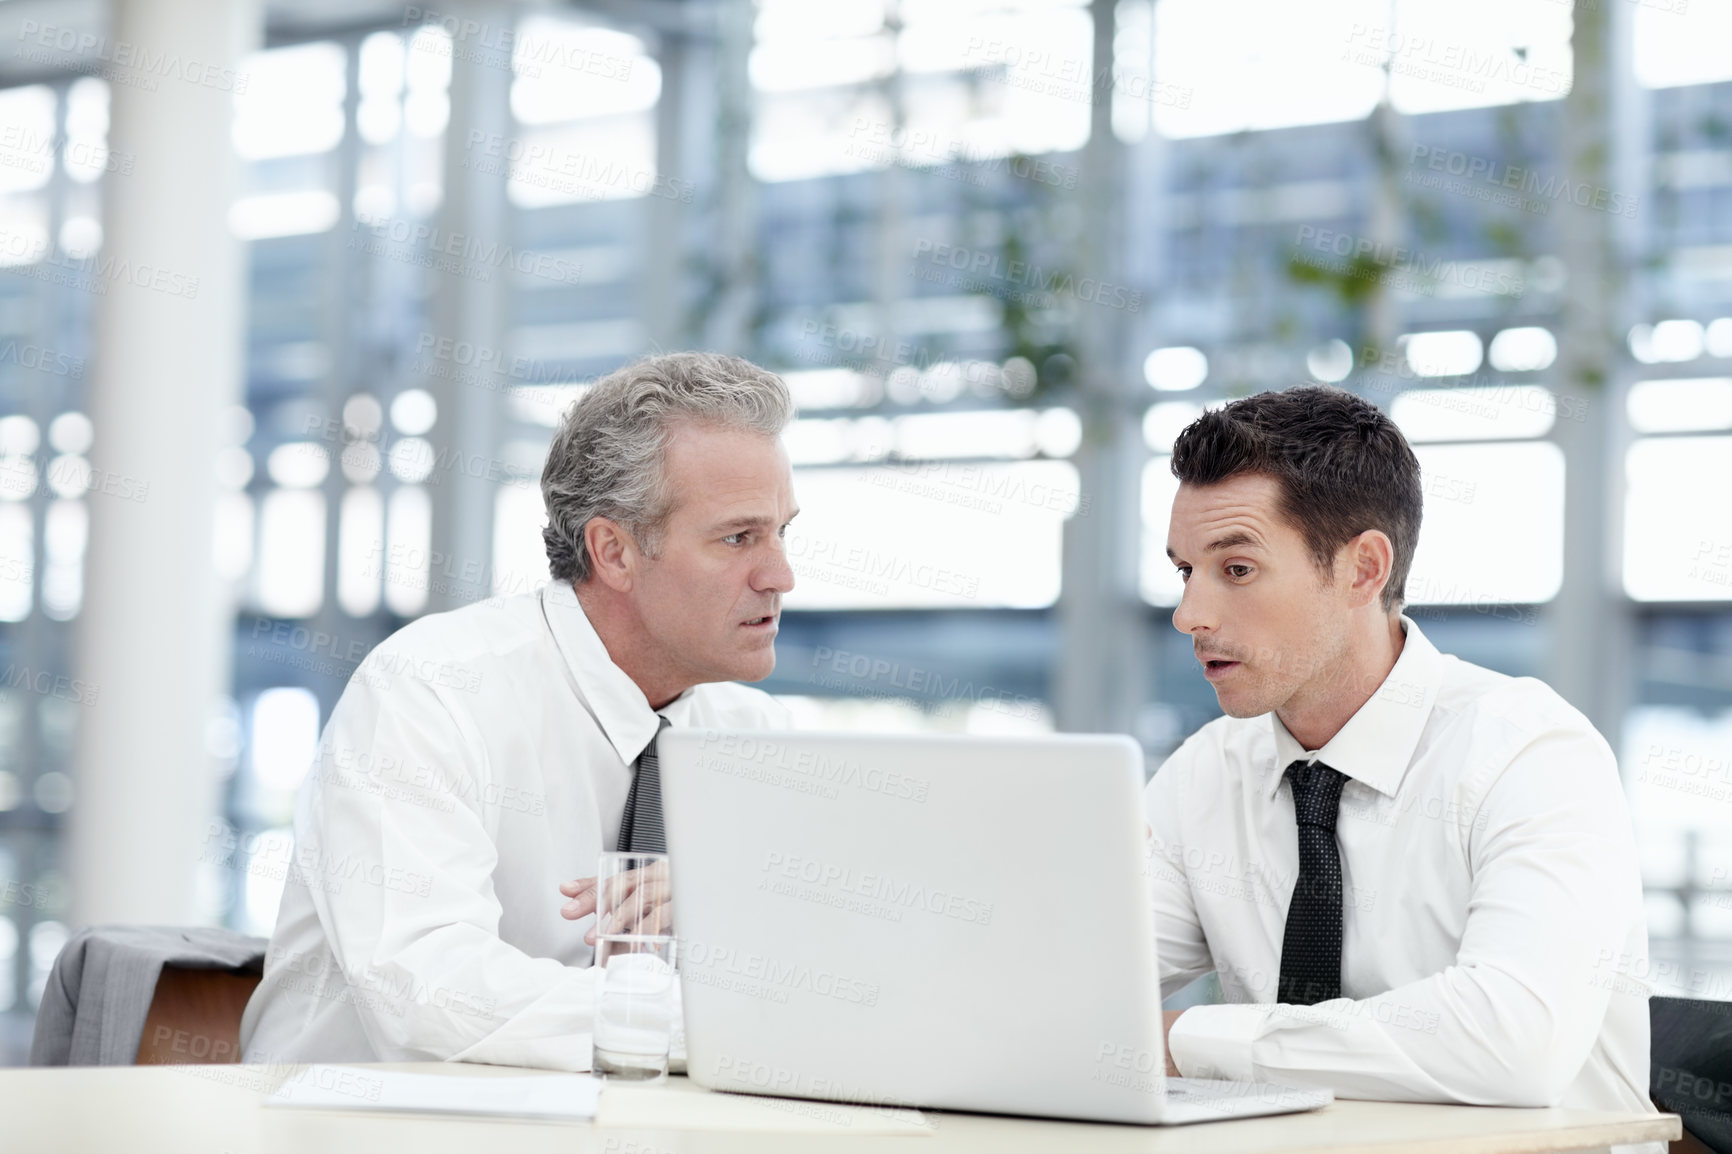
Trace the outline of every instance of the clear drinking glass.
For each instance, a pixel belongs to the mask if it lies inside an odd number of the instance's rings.
[[[597,873],[596,964],[599,977],[594,1037],[594,1069],[604,1076],[629,1080],[660,1080],[668,1073],[671,1038],[678,1024],[676,954],[666,854],[608,853],[601,855]]]
[[[595,930],[597,937],[621,935],[661,936],[673,934],[673,909],[669,884],[668,855],[664,853],[611,852],[600,854],[597,871],[597,908]]]
[[[621,1080],[659,1081],[668,1075],[670,1047],[676,1009],[675,939],[670,936],[616,935],[599,938],[597,943],[598,991],[594,1030],[594,1068],[596,1073]]]

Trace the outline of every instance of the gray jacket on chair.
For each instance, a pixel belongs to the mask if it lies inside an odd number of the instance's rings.
[[[202,928],[135,926],[100,926],[81,931],[63,947],[48,978],[37,1015],[30,1057],[30,1065],[131,1065],[136,1060],[145,1023],[164,964],[197,969],[262,970],[267,941],[231,931]]]

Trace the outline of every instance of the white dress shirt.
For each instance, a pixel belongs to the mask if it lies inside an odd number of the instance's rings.
[[[1184,743],[1155,774],[1144,797],[1154,839],[1152,869],[1163,995],[1213,969],[1227,1003],[1189,1008],[1171,1029],[1170,1053],[1184,1075],[1329,1087],[1340,1097],[1650,1112],[1648,988],[1629,974],[1644,972],[1648,942],[1634,836],[1614,755],[1585,718],[1537,679],[1508,677],[1441,654],[1405,616],[1405,647],[1381,688],[1320,751],[1305,751],[1274,715],[1213,720]],[[1337,827],[1343,877],[1342,997],[1309,1007],[1274,1005],[1287,910],[1299,868],[1294,807],[1283,769],[1297,759],[1320,760],[1346,775]]]
[[[386,640],[358,667],[325,728],[317,758],[297,797],[294,853],[261,983],[242,1018],[241,1041],[248,1062],[453,1060],[583,1070],[590,1065],[594,970],[584,933],[590,922],[563,919],[560,883],[594,874],[599,853],[614,850],[635,761],[658,731],[659,719],[638,687],[611,659],[568,584],[552,583],[539,592],[492,600],[416,620]],[[689,690],[660,711],[676,727],[787,728],[787,710],[758,689],[712,683]]]

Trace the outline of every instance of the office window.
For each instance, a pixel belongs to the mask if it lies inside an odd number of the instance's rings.
[[[965,733],[990,736],[1020,736],[1050,733],[1054,728],[1050,709],[1045,703],[1008,693],[984,681],[979,684],[957,685],[950,687],[961,696],[945,698],[926,707],[917,698],[831,698],[781,694],[776,698],[790,710],[795,728],[820,731],[853,731],[875,733]]]
[[[1409,389],[1398,394],[1390,405],[1390,415],[1406,437],[1415,444],[1431,442],[1529,439],[1549,433],[1558,415],[1559,401],[1544,386],[1503,384],[1436,389]]]
[[[20,945],[17,925],[10,916],[0,915],[0,1012],[11,1009],[16,999],[16,990],[10,977]],[[12,872],[9,867],[4,871],[9,878]]]
[[[379,605],[384,553],[384,503],[377,488],[360,484],[344,493],[341,509],[337,587],[338,599],[344,611],[353,617],[363,617],[375,612]]]
[[[9,502],[0,504],[0,622],[20,622],[29,616],[32,606],[35,574],[34,527],[28,506]]]
[[[1658,938],[1732,939],[1732,808],[1732,710],[1715,713],[1680,706],[1655,704],[1638,707],[1626,716],[1620,761],[1642,857],[1644,884],[1649,887],[1650,933]]]
[[[1156,90],[1155,123],[1164,136],[1187,137],[1365,119],[1382,94],[1387,63],[1391,101],[1399,112],[1413,114],[1562,98],[1570,86],[1569,8],[1546,0],[1462,4],[1445,0],[1342,0],[1299,6],[1276,3],[1220,5],[1201,0],[1159,0],[1155,8],[1155,78],[1165,87]],[[1200,42],[1213,46],[1209,53],[1194,50]]]
[[[310,691],[296,687],[282,687],[265,690],[253,702],[251,725],[251,770],[255,783],[264,790],[292,793],[300,785],[316,754],[320,718],[317,699]]]
[[[896,167],[927,168],[1079,149],[1087,140],[1092,99],[1092,29],[1087,9],[1077,0],[1049,0],[960,10],[941,5],[902,6],[890,20],[883,0],[814,5],[798,0],[772,0],[759,6],[749,75],[758,96],[750,158],[752,174],[767,182]],[[901,100],[891,100],[890,85],[900,86]]]
[[[393,491],[387,503],[384,601],[390,611],[403,617],[414,617],[424,610],[428,595],[432,510],[431,501],[424,487],[407,483]]]
[[[83,564],[88,534],[88,510],[83,500],[59,499],[50,503],[46,511],[43,538],[44,567],[41,590],[43,611],[54,620],[67,621],[76,615],[81,605],[83,588]]]
[[[253,565],[255,507],[252,499],[244,491],[219,494],[214,513],[213,562],[220,576],[237,586],[244,582]]]
[[[1414,449],[1422,470],[1424,516],[1406,594],[1410,604],[1487,606],[1503,603],[1541,603],[1555,597],[1563,577],[1564,469],[1563,452],[1549,442],[1505,444],[1421,445]]]
[[[1631,597],[1644,601],[1719,601],[1732,599],[1732,506],[1722,497],[1732,490],[1732,436],[1644,437],[1630,446],[1626,456],[1626,496],[1623,562],[1625,588]]]
[[[442,197],[441,136],[449,117],[450,35],[443,27],[428,24],[407,35],[381,31],[364,38],[359,48],[359,102],[357,108],[357,133],[365,146],[361,151],[353,211],[364,224],[384,228],[383,238],[393,244],[404,234],[402,222],[427,216],[437,207]]]
[[[549,582],[548,562],[542,529],[548,522],[539,487],[524,485],[505,485],[496,493],[491,585],[493,594],[508,596],[529,591]]]
[[[265,830],[245,839],[244,866],[239,930],[258,936],[268,937],[274,929],[286,879],[288,864],[293,861],[293,831],[287,827]]]
[[[1702,432],[1732,428],[1732,377],[1644,380],[1632,384],[1626,399],[1627,413],[1631,428],[1638,433]]]
[[[38,1005],[54,962],[70,935],[66,925],[54,920],[39,921],[30,928],[28,940],[29,973],[27,991],[27,998],[32,1007]]]
[[[336,43],[314,43],[259,52],[246,59],[241,70],[248,77],[245,91],[236,95],[233,137],[236,154],[248,161],[326,152],[338,145],[344,134],[345,51]]]
[[[346,51],[336,43],[313,43],[259,52],[248,58],[241,69],[249,80],[244,91],[236,96],[232,133],[236,155],[252,163],[248,173],[248,194],[238,197],[230,210],[229,225],[237,237],[254,240],[322,232],[334,226],[340,211],[323,166],[304,161],[334,149],[343,140]]]
[[[507,190],[513,204],[530,208],[657,195],[679,195],[684,182],[663,180],[656,169],[654,112],[661,86],[660,69],[639,37],[561,17],[532,14],[521,19],[513,49],[512,113],[521,128],[513,140],[494,150],[484,142],[468,146],[479,155],[510,165],[511,179]]]
[[[1572,76],[1570,41],[1572,23],[1569,6],[1542,0],[1398,0],[1392,20],[1379,16],[1382,34],[1377,43],[1364,34],[1354,41],[1355,60],[1363,61],[1381,54],[1390,64],[1390,97],[1397,111],[1410,115],[1520,103],[1559,100],[1569,93]]]
[[[1168,455],[1154,457],[1143,467],[1141,505],[1143,515],[1142,554],[1140,569],[1140,581],[1142,598],[1154,606],[1177,607],[1183,595],[1183,583],[1166,551],[1172,506],[1180,483],[1171,473],[1171,438],[1167,438],[1164,447]]]
[[[1340,0],[1312,5],[1258,4],[1253,18],[1243,7],[1198,0],[1159,0],[1154,9],[1154,77],[1168,95],[1154,102],[1154,124],[1162,136],[1179,138],[1365,118],[1375,105],[1382,88],[1381,70],[1371,65],[1374,49],[1368,44],[1355,46],[1351,38],[1355,29],[1387,26],[1389,6],[1384,0]],[[1193,47],[1201,42],[1217,46],[1212,52],[1200,53]]]
[[[1732,79],[1732,55],[1725,48],[1732,40],[1732,10],[1721,4],[1677,4],[1638,5],[1631,11],[1634,18],[1634,70],[1639,83],[1656,88],[1709,84]]]
[[[324,496],[316,490],[277,488],[266,493],[260,502],[258,559],[255,571],[255,602],[260,612],[279,617],[306,617],[316,613],[323,599],[326,509]]]
[[[984,464],[949,461],[919,461],[872,468],[800,469],[794,481],[803,512],[788,530],[786,549],[797,580],[785,603],[789,609],[990,608],[1036,608],[1052,604],[1058,596],[1062,524],[1082,503],[1075,467],[1060,461]]]
[[[0,194],[34,191],[46,185],[53,174],[56,98],[55,91],[44,84],[0,90],[0,123],[7,126],[6,140],[0,147],[11,162],[0,165]]]
[[[21,731],[24,723],[25,700],[19,691],[0,689],[0,812],[11,811],[18,806],[23,797],[22,776],[30,769],[24,762]],[[0,845],[0,865],[12,870],[17,864],[4,845]]]

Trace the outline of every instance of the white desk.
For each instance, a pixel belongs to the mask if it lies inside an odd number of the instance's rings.
[[[504,1151],[621,1154],[806,1154],[812,1151],[897,1151],[907,1154],[1019,1154],[1023,1152],[1254,1154],[1301,1150],[1351,1151],[1355,1154],[1512,1154],[1601,1149],[1612,1144],[1675,1139],[1681,1134],[1677,1116],[1353,1102],[1306,1114],[1168,1128],[1103,1125],[927,1111],[925,1128],[912,1126],[902,1112],[706,1093],[679,1077],[658,1088],[607,1088],[595,1125],[267,1108],[262,1103],[294,1068],[229,1066],[0,1069],[0,1149],[21,1154],[126,1151],[130,1154],[370,1154],[400,1150],[420,1154],[496,1154]],[[475,1075],[529,1073],[492,1067],[427,1064],[390,1068]]]

